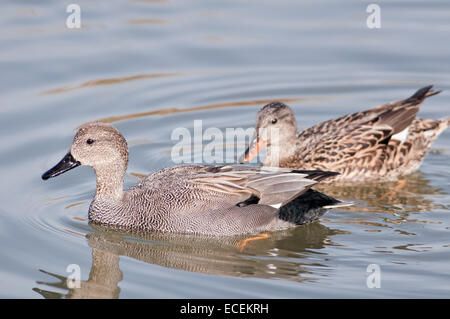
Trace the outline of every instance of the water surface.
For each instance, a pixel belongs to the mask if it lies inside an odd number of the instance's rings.
[[[39,176],[59,160],[69,148],[76,127],[88,121],[101,120],[114,124],[127,138],[130,148],[130,163],[125,185],[132,186],[140,176],[171,165],[172,131],[180,126],[192,130],[194,120],[202,120],[203,128],[252,127],[258,109],[270,100],[283,100],[294,109],[300,129],[331,118],[409,96],[422,86],[433,84],[444,92],[427,100],[420,111],[421,117],[438,118],[450,115],[450,21],[449,1],[377,1],[382,10],[382,29],[367,29],[366,22],[368,1],[191,1],[77,1],[82,10],[82,28],[70,30],[66,26],[68,1],[6,1],[2,4],[0,38],[1,43],[0,60],[0,184],[0,297],[28,298],[116,297],[125,298],[228,298],[421,297],[450,297],[450,291],[450,169],[450,130],[444,132],[434,145],[418,172],[394,182],[330,188],[325,193],[357,203],[354,207],[332,210],[318,222],[286,231],[271,233],[269,238],[248,242],[244,248],[238,244],[247,238],[207,238],[199,236],[123,233],[88,224],[87,211],[95,190],[95,178],[91,168],[82,167],[44,183]],[[81,270],[82,288],[70,289],[66,283],[69,264],[78,264]],[[369,264],[378,264],[381,270],[381,287],[370,289],[366,284]]]

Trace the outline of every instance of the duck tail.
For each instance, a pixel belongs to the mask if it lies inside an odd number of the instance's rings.
[[[309,223],[322,217],[329,209],[350,206],[354,203],[339,200],[315,190],[310,189],[292,201],[279,208],[279,218],[286,221],[299,225]]]
[[[431,90],[433,86],[434,85],[430,85],[425,87],[424,87],[416,91],[412,96],[405,100],[405,104],[418,104],[422,102],[425,98],[438,94],[442,92],[441,90]]]

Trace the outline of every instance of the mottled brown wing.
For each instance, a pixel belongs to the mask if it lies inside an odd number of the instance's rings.
[[[306,141],[311,139],[310,145],[321,141],[325,138],[334,138],[348,134],[352,136],[357,129],[363,126],[378,126],[387,125],[393,128],[391,136],[403,130],[411,124],[415,117],[423,100],[427,97],[440,93],[442,91],[431,91],[432,86],[428,86],[420,89],[409,98],[385,104],[375,108],[347,115],[318,124],[304,131],[299,135],[299,139]]]
[[[343,173],[345,169],[350,169],[363,168],[369,170],[382,166],[386,156],[385,152],[386,146],[386,142],[392,134],[393,128],[387,125],[370,126],[366,125],[356,129],[350,134],[334,137],[330,139],[325,139],[320,142],[310,160],[315,163],[322,163],[324,169],[334,170]]]

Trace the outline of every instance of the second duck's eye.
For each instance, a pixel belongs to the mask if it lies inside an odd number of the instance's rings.
[[[94,140],[89,138],[90,139],[87,139],[86,143],[89,144],[95,143],[94,142]]]
[[[272,119],[272,124],[273,124],[277,123],[277,119],[275,118],[276,119]]]

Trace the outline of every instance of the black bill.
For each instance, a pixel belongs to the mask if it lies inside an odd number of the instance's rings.
[[[59,175],[80,165],[82,164],[80,162],[75,160],[70,152],[65,155],[61,161],[52,168],[47,171],[42,175],[42,180],[46,180],[50,178],[55,177]]]

